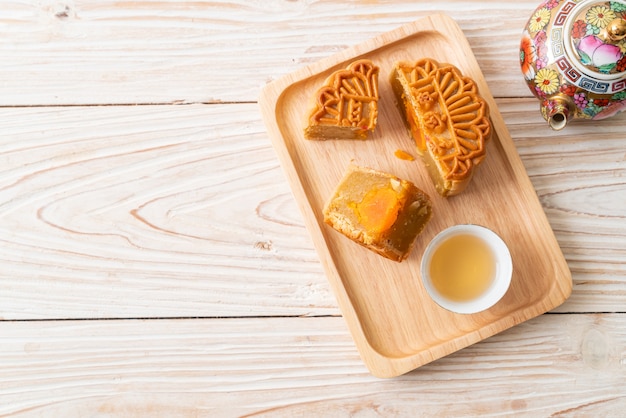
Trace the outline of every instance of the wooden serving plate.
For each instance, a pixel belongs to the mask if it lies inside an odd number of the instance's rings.
[[[556,307],[569,297],[572,287],[571,274],[536,194],[469,45],[458,25],[446,15],[432,15],[379,36],[301,69],[269,84],[261,91],[260,106],[272,141],[317,250],[331,286],[363,360],[373,375],[392,378],[486,338]],[[487,157],[477,171],[470,185],[462,194],[444,200],[437,193],[419,157],[414,161],[400,160],[393,153],[400,148],[415,155],[415,148],[395,103],[389,80],[392,65],[399,60],[413,61],[425,56],[456,65],[462,72],[475,80],[482,95],[488,103],[494,132],[487,147]],[[391,173],[411,181],[431,196],[434,216],[417,240],[409,258],[401,263],[390,261],[354,243],[324,223],[322,209],[351,162]],[[472,315],[455,314],[440,307],[430,299],[421,283],[419,267],[425,247],[436,234],[448,226],[469,223],[487,226],[503,238],[511,252],[514,270],[511,285],[503,299],[486,311]],[[304,139],[303,132],[312,96],[330,74],[358,58],[369,58],[380,67],[378,124],[375,133],[366,141],[312,141]]]

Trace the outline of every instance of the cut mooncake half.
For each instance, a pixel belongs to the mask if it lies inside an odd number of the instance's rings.
[[[410,182],[384,172],[358,166],[351,164],[332,197],[327,203],[323,211],[325,224],[326,223],[352,240],[389,259],[400,262],[407,258],[417,237],[422,231],[432,216],[432,206],[429,196]]]
[[[367,139],[369,133],[375,130],[378,114],[378,80],[379,68],[369,60],[363,59],[351,63],[346,69],[337,71],[329,76],[322,87],[315,93],[313,107],[309,114],[307,126],[304,133],[306,139],[320,140],[333,139]]]
[[[477,166],[482,162],[486,155],[486,144],[491,134],[488,105],[479,94],[476,84],[471,78],[465,76],[455,67],[449,64],[441,64],[431,59],[422,59],[415,62],[398,62],[394,66],[390,79],[397,103],[413,139],[439,194],[445,197],[455,195],[462,192],[470,182]]]

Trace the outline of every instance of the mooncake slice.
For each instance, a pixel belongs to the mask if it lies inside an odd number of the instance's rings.
[[[369,60],[363,59],[351,63],[346,69],[337,71],[329,76],[322,87],[315,93],[313,106],[308,118],[308,124],[304,132],[305,138],[315,140],[340,139],[367,139],[369,133],[375,130],[378,114],[378,80],[379,68]]]
[[[486,156],[486,144],[491,134],[488,105],[480,95],[473,79],[464,76],[456,67],[449,64],[441,64],[431,59],[422,59],[415,62],[398,62],[394,66],[390,79],[397,103],[415,143],[439,194],[445,197],[461,193],[470,182],[477,167]]]
[[[389,259],[400,262],[407,258],[416,239],[432,216],[432,206],[429,196],[410,182],[384,172],[351,164],[323,211],[324,222],[357,243]]]

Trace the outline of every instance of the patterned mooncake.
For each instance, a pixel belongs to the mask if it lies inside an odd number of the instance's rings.
[[[305,138],[321,140],[330,139],[366,139],[369,133],[375,130],[378,114],[378,80],[379,68],[368,59],[361,59],[352,63],[345,69],[334,72],[326,80],[324,84],[315,94],[313,107],[309,115],[305,132]]]
[[[486,144],[491,134],[491,124],[488,117],[489,111],[487,103],[479,94],[475,83],[471,78],[463,76],[457,68],[449,64],[441,64],[431,59],[422,59],[415,62],[398,62],[394,66],[390,79],[397,103],[424,162],[439,194],[445,197],[454,195],[463,191],[470,181],[476,168],[486,156]]]

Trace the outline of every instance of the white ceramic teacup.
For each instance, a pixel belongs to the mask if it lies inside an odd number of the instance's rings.
[[[428,245],[423,256],[420,269],[423,284],[431,298],[442,307],[456,313],[471,314],[486,310],[494,305],[504,296],[510,285],[512,273],[512,259],[506,243],[494,232],[483,226],[468,224],[461,224],[447,228],[436,235]],[[446,241],[458,235],[472,235],[485,243],[491,251],[495,265],[493,267],[494,276],[486,290],[474,298],[467,300],[454,300],[441,294],[436,288],[431,278],[431,262],[436,251]],[[450,263],[455,263],[455,257],[451,257]]]

